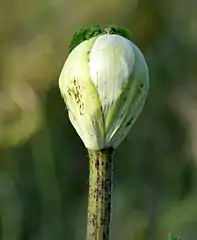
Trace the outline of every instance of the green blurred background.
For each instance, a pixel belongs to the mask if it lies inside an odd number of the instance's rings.
[[[104,27],[111,23],[131,30],[134,41],[143,52],[149,66],[151,82],[149,97],[144,111],[128,136],[118,149],[115,156],[115,172],[113,202],[112,240],[166,240],[169,233],[182,236],[184,240],[197,240],[197,180],[196,176],[197,152],[197,6],[196,0],[111,0],[87,1],[73,0],[0,0],[0,195],[0,240],[74,240],[85,239],[86,229],[86,216],[88,185],[88,158],[86,150],[69,121],[57,84],[60,72],[68,53],[68,46],[73,32],[77,29],[90,24],[97,23]]]

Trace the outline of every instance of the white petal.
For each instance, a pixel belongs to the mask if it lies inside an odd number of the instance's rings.
[[[88,63],[89,55],[90,50],[96,38],[83,42],[76,47],[70,54],[66,61],[59,79],[59,86],[63,97],[67,106],[70,120],[77,132],[88,149],[94,150],[103,149],[105,140],[104,137],[104,127],[102,111],[101,110],[101,106],[96,88],[90,79],[89,72],[89,67]]]
[[[115,147],[116,148],[122,141],[126,136],[130,130],[135,121],[136,121],[142,110],[148,93],[149,85],[149,80],[148,69],[144,58],[139,49],[133,44],[133,48],[135,53],[135,61],[132,74],[127,84],[118,99],[111,108],[107,117],[107,123],[108,127],[106,130],[106,145]]]
[[[134,62],[134,58],[133,46],[131,42],[124,37],[117,35],[107,34],[98,37],[94,43],[89,56],[90,62],[89,61],[90,69],[90,74],[91,78],[95,85],[98,90],[102,107],[103,109],[104,119],[105,121],[109,110],[120,94],[124,85],[126,84],[131,74],[133,67]]]

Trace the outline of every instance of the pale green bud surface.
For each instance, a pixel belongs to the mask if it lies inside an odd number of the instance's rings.
[[[59,87],[67,107],[70,120],[86,147],[91,150],[98,150],[110,147],[116,148],[122,141],[129,132],[131,127],[141,112],[145,102],[148,93],[149,83],[148,69],[144,58],[139,49],[129,40],[117,34],[103,34],[84,41],[74,48],[69,55],[62,70],[59,80]]]

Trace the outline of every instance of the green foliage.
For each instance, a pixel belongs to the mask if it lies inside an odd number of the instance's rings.
[[[131,40],[131,32],[130,34],[129,30],[122,28],[120,28],[114,25],[110,25],[104,29],[104,33],[113,34],[117,34],[126,38],[130,40]]]
[[[99,25],[93,25],[88,27],[82,28],[80,29],[75,32],[73,36],[69,46],[70,52],[78,45],[82,42],[89,39],[99,35],[102,34],[102,30]]]
[[[102,34],[117,34],[122,36],[128,39],[131,39],[131,35],[129,31],[125,29],[121,28],[118,27],[114,25],[110,25],[103,29],[98,25],[90,25],[92,26],[82,28],[78,30],[74,33],[70,43],[69,48],[70,52],[78,45],[82,42],[89,39]]]

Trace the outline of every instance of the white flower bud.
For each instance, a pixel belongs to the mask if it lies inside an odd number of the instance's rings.
[[[66,61],[59,79],[59,84],[60,90],[66,104],[71,122],[87,148],[91,150],[98,150],[110,147],[116,148],[122,141],[128,133],[131,127],[141,112],[147,96],[149,85],[148,69],[143,56],[138,48],[130,41],[120,35],[112,34],[106,34],[92,38],[81,43],[71,52]]]

